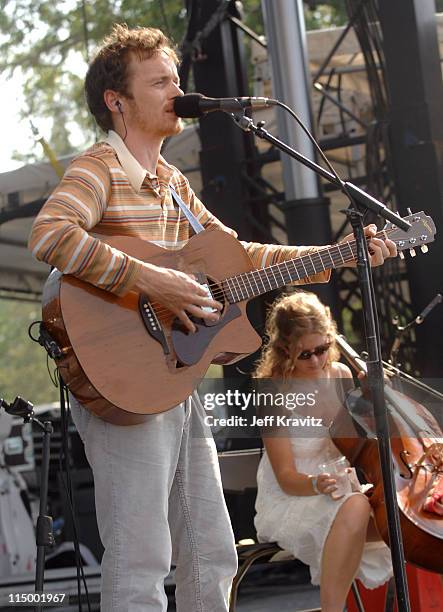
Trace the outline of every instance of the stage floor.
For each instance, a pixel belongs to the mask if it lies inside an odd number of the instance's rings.
[[[297,612],[319,608],[319,589],[306,582],[306,575],[300,572],[288,571],[286,567],[282,571],[270,570],[262,571],[262,568],[258,568],[245,578],[239,591],[237,606],[237,612]],[[75,568],[45,570],[45,591],[66,593],[69,597],[70,604],[66,603],[61,607],[44,608],[53,612],[77,612],[78,608],[76,595],[77,589]],[[4,612],[14,612],[18,606],[8,606],[10,593],[34,593],[34,575],[29,575],[0,580],[0,609]],[[92,612],[99,612],[100,567],[84,567]],[[169,600],[168,612],[176,612],[173,596],[174,585],[170,578],[166,584]],[[83,593],[81,602],[86,610],[86,601]]]
[[[238,612],[298,612],[304,610],[311,610],[319,608],[320,602],[319,589],[311,585],[288,586],[280,585],[279,586],[253,587],[245,587],[240,593],[238,598],[237,609]]]

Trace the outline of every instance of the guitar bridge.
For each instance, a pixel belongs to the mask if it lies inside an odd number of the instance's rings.
[[[156,314],[149,301],[146,295],[140,294],[138,302],[140,312],[144,325],[151,337],[160,343],[166,356],[169,355],[170,351],[165,334]]]

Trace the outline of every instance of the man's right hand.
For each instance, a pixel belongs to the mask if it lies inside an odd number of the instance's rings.
[[[178,317],[189,331],[195,332],[196,328],[188,314],[211,322],[219,320],[219,312],[222,308],[222,304],[208,297],[205,289],[189,275],[182,272],[145,263],[136,282],[135,289],[141,293],[148,295],[151,302],[159,302]],[[214,313],[205,311],[201,307],[210,307],[218,310]]]

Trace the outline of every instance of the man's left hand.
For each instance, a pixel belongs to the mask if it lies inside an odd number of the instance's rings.
[[[384,240],[374,237],[377,232],[377,227],[373,223],[363,228],[365,236],[372,237],[369,241],[368,246],[371,267],[375,267],[383,264],[386,258],[395,257],[397,254],[397,247],[395,243],[388,239]],[[346,242],[354,239],[354,235],[349,233],[341,242]],[[351,267],[356,267],[356,261],[345,264]]]

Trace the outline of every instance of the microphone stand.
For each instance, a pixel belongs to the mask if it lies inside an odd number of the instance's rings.
[[[25,423],[31,421],[37,424],[43,431],[43,447],[41,471],[40,484],[40,493],[39,512],[36,529],[36,539],[37,551],[35,585],[35,594],[42,594],[44,587],[44,580],[45,558],[46,548],[54,544],[54,539],[52,527],[52,517],[47,515],[50,450],[50,438],[54,428],[49,420],[43,423],[34,416],[33,408],[33,404],[18,396],[11,405],[0,398],[0,408],[4,408],[6,412],[14,416],[21,417]],[[43,603],[38,603],[35,607],[36,612],[42,609]]]
[[[239,112],[231,115],[235,123],[245,131],[253,133],[306,166],[330,182],[340,187],[350,200],[350,206],[345,212],[352,226],[357,246],[357,269],[363,305],[365,339],[368,354],[367,369],[367,378],[373,404],[386,509],[390,547],[396,591],[398,612],[411,612],[405,569],[405,561],[392,460],[389,427],[385,402],[383,367],[379,335],[379,330],[368,250],[363,228],[363,215],[358,206],[371,210],[399,228],[406,231],[410,228],[410,224],[373,197],[349,182],[342,183],[337,177],[275,137],[266,130],[262,121],[255,125],[252,119]]]

